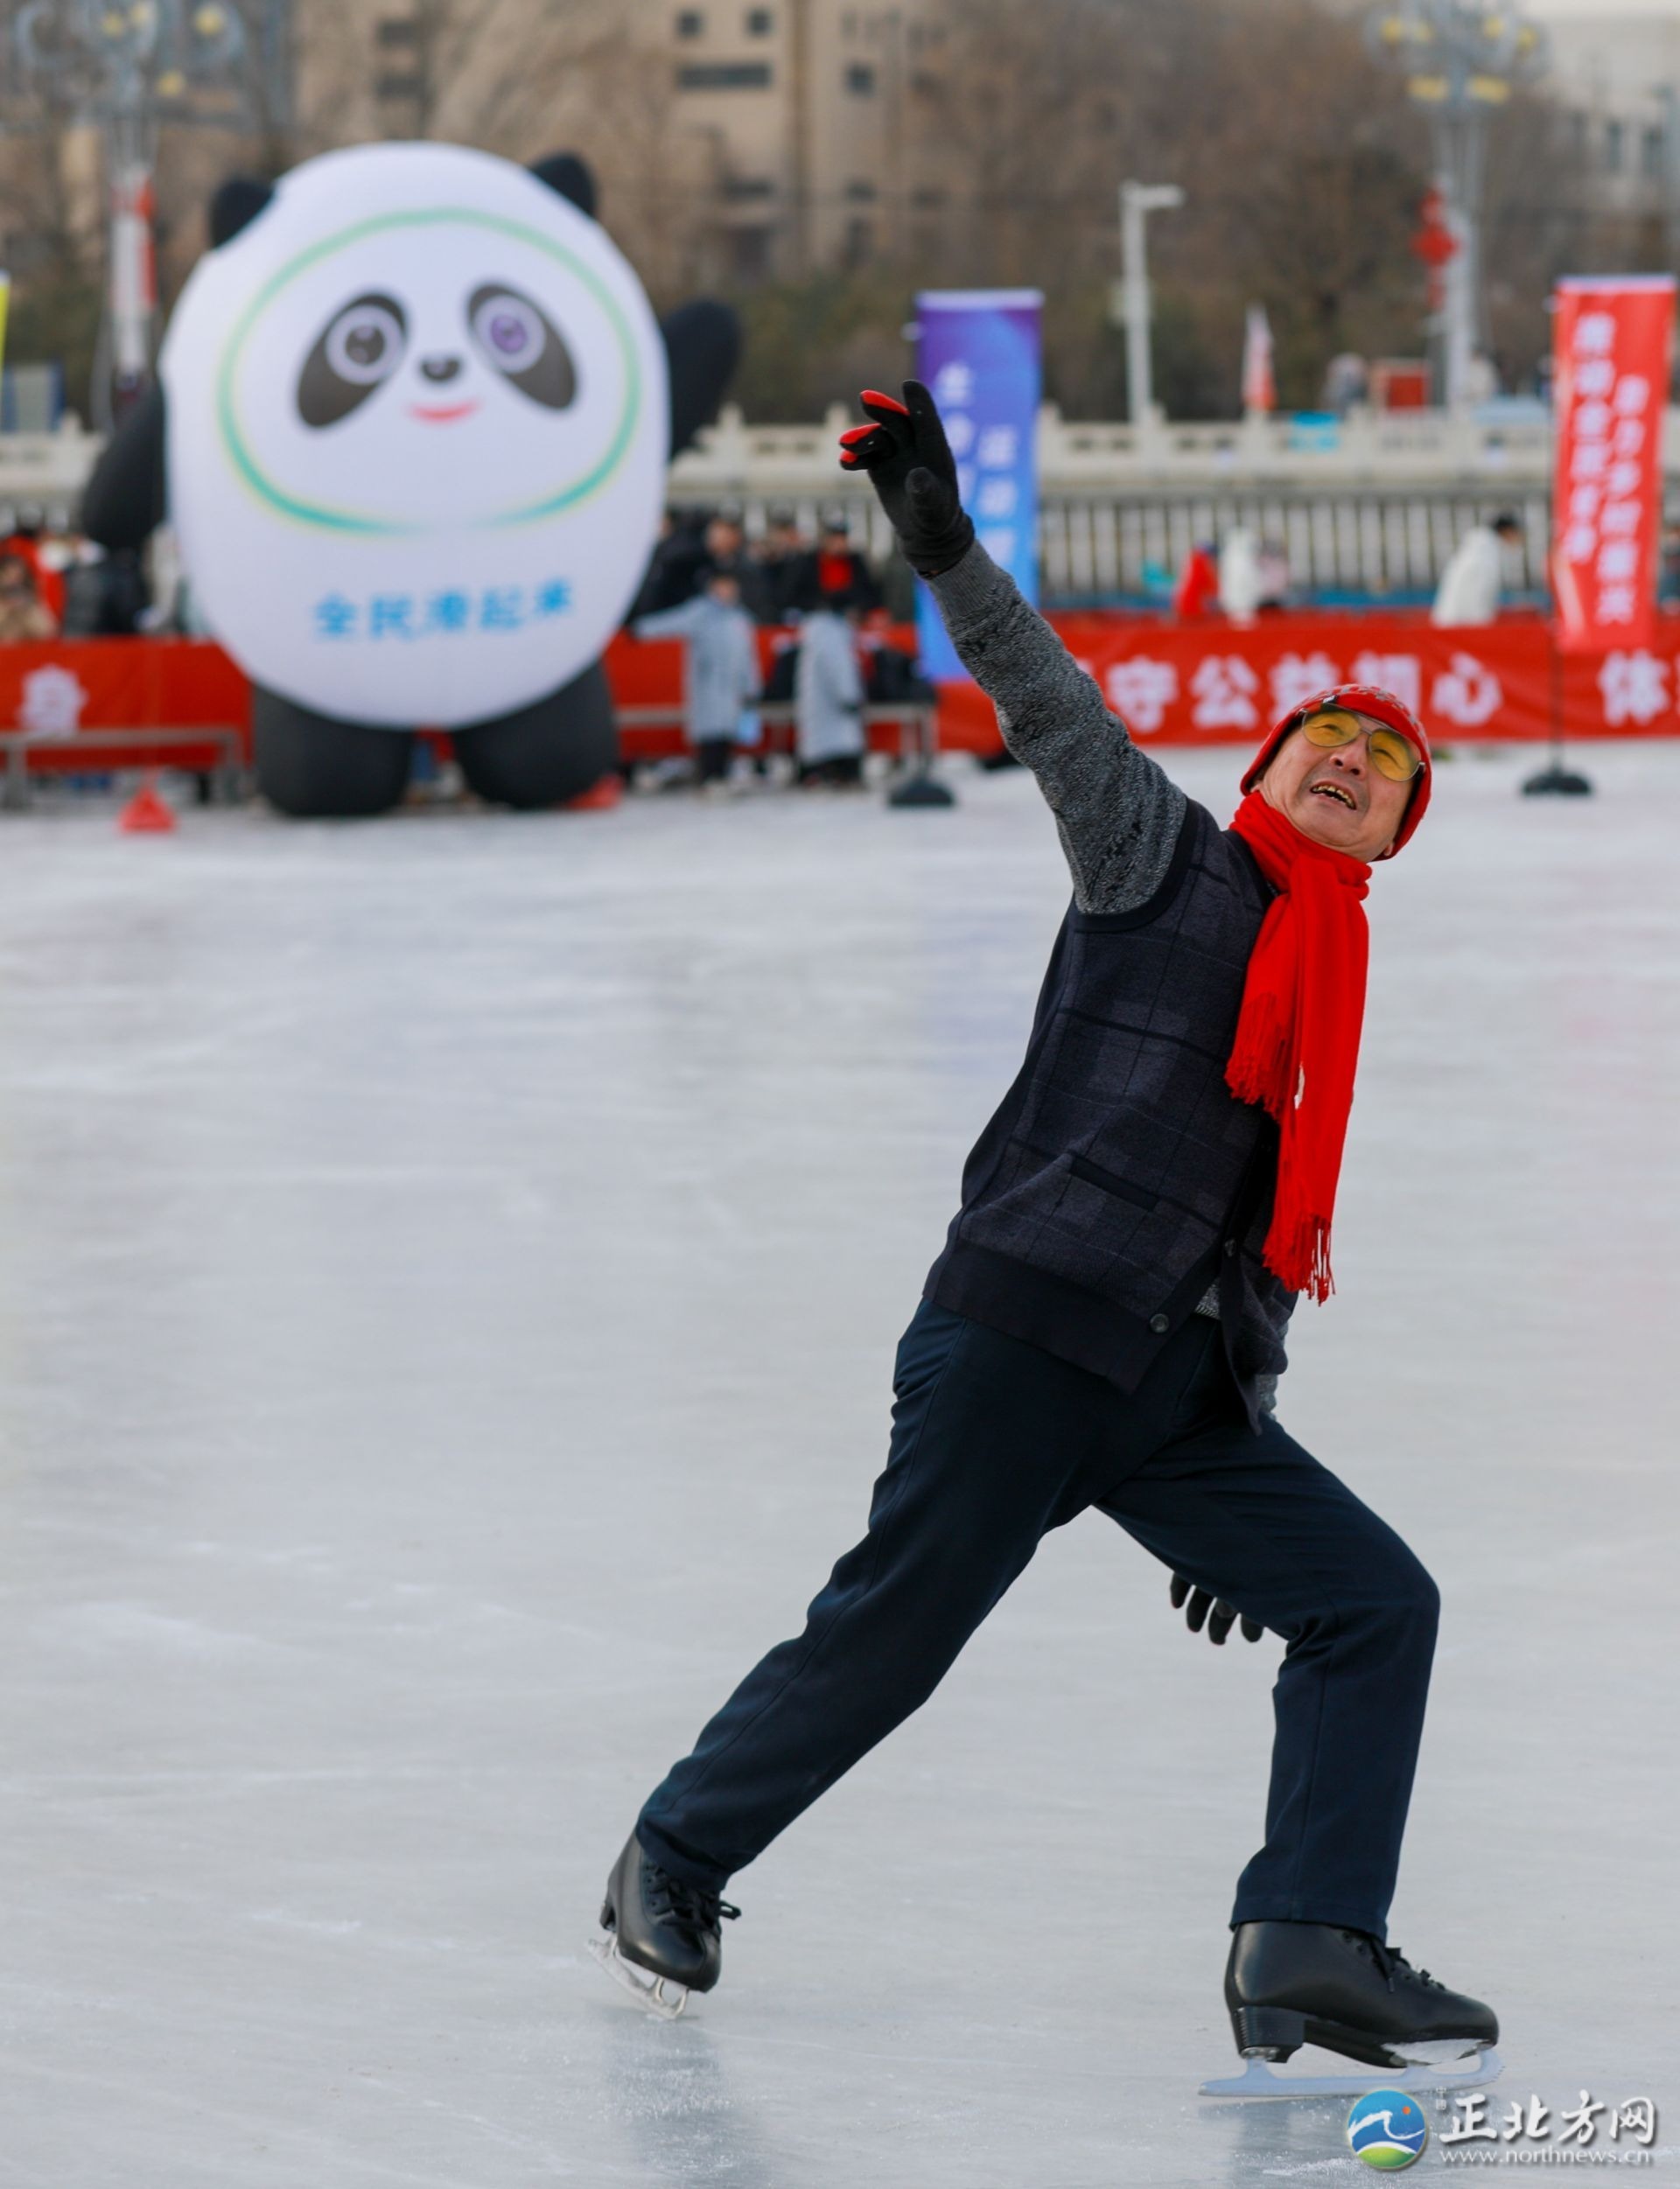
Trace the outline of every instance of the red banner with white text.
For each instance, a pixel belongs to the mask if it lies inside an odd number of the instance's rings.
[[[1656,276],[1571,279],[1558,283],[1554,297],[1554,402],[1556,448],[1551,571],[1559,643],[1566,653],[1607,654],[1614,648],[1648,647],[1652,640],[1662,517],[1662,434],[1670,381],[1675,295],[1673,278]]]
[[[1516,615],[1484,628],[1437,629],[1424,616],[1338,615],[1264,617],[1251,627],[1173,626],[1096,613],[1068,614],[1049,619],[1140,744],[1256,743],[1279,717],[1318,690],[1343,681],[1373,683],[1393,691],[1418,712],[1436,741],[1543,740],[1550,734],[1552,677],[1560,679],[1564,725],[1572,737],[1680,735],[1680,616],[1658,616],[1648,645],[1616,647],[1602,656],[1557,656],[1547,624],[1536,615]],[[941,742],[956,748],[992,750],[999,744],[990,706],[975,686],[941,687]]]
[[[1436,630],[1424,616],[1333,614],[1265,616],[1251,627],[1180,625],[1089,612],[1049,619],[1140,743],[1254,745],[1280,715],[1317,689],[1343,681],[1377,682],[1417,708],[1438,741],[1542,740],[1550,734],[1552,677],[1559,678],[1565,727],[1571,737],[1680,736],[1680,614],[1658,612],[1648,644],[1558,657],[1549,626],[1537,616],[1516,615],[1481,629]],[[35,765],[69,765],[79,734],[109,727],[156,728],[161,759],[201,725],[247,731],[249,687],[234,664],[208,640],[121,639],[0,645],[0,734],[25,737]],[[681,645],[614,641],[606,658],[618,703],[670,710],[664,727],[620,732],[627,753],[679,747],[683,697]],[[973,685],[940,687],[939,742],[948,749],[994,752],[1001,745],[991,706]],[[914,631],[893,632],[894,642],[914,647]]]

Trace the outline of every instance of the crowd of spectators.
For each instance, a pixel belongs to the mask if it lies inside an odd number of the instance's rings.
[[[802,786],[855,787],[863,781],[865,710],[872,700],[915,701],[928,696],[913,661],[888,642],[883,587],[839,513],[825,513],[814,537],[805,535],[792,512],[771,512],[760,537],[750,541],[738,513],[666,511],[659,542],[627,626],[634,639],[681,638],[686,644],[686,723],[692,764],[666,777],[717,791],[767,773],[761,708],[784,703],[793,709],[794,780]],[[772,650],[766,675],[757,629],[787,631]]]
[[[42,508],[26,504],[9,512],[0,511],[0,642],[128,635],[152,627],[150,593],[140,556],[133,551],[110,554],[78,535],[52,530]]]
[[[882,588],[866,558],[854,546],[844,514],[826,513],[814,538],[804,534],[792,511],[773,511],[760,538],[750,542],[738,513],[725,509],[711,513],[667,509],[662,521],[660,537],[634,614],[637,618],[668,611],[701,594],[712,573],[724,572],[736,579],[741,608],[760,626],[785,626],[841,595],[847,597],[866,615],[885,605]]]

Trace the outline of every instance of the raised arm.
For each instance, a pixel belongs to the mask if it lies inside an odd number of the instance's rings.
[[[658,640],[670,638],[692,639],[704,604],[703,598],[697,594],[676,606],[633,619],[629,626],[632,635],[638,640]]]
[[[872,391],[862,401],[872,423],[844,436],[843,467],[867,471],[912,566],[930,584],[959,657],[997,709],[1000,730],[1011,752],[1033,772],[1057,821],[1078,906],[1088,913],[1124,912],[1144,902],[1163,881],[1185,817],[1186,799],[1152,758],[1137,747],[1093,681],[976,541],[958,495],[956,468],[932,396],[920,382],[910,381],[903,402]]]

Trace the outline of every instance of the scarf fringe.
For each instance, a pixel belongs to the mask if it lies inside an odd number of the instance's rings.
[[[1264,1263],[1291,1290],[1307,1293],[1318,1304],[1323,1304],[1335,1290],[1330,1259],[1331,1225],[1326,1218],[1309,1216],[1292,1223],[1283,1232],[1276,1220],[1268,1234],[1264,1248]]]

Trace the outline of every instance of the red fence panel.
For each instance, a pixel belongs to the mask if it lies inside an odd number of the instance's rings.
[[[1543,619],[1519,613],[1483,629],[1436,630],[1424,617],[1354,613],[1264,617],[1248,629],[1222,624],[1186,626],[1123,615],[1087,612],[1053,615],[1051,620],[1142,744],[1254,744],[1279,714],[1317,689],[1345,679],[1378,683],[1399,693],[1440,740],[1542,739],[1550,733],[1555,677],[1571,737],[1680,735],[1680,614],[1659,614],[1653,646],[1559,658]],[[54,765],[51,747],[85,729],[158,729],[158,759],[203,752],[186,734],[196,727],[231,728],[248,738],[249,688],[242,672],[214,642],[180,637],[46,641],[0,647],[0,731],[28,733],[34,764]],[[674,640],[641,644],[619,637],[606,655],[608,677],[619,705],[668,708],[675,725],[682,708],[682,647]],[[972,685],[941,686],[940,740],[947,749],[994,752],[999,742],[991,707]],[[777,633],[761,637],[766,663]],[[895,642],[914,645],[912,633],[894,632]]]
[[[1241,629],[1224,624],[1185,627],[1116,615],[1071,613],[1049,618],[1071,650],[1097,680],[1140,744],[1255,744],[1278,717],[1318,689],[1344,680],[1371,683],[1393,690],[1418,712],[1437,740],[1539,740],[1550,734],[1554,675],[1560,678],[1565,728],[1572,737],[1680,735],[1680,616],[1659,616],[1655,646],[1559,661],[1544,620],[1516,614],[1484,628],[1438,630],[1419,615],[1279,614]],[[998,743],[990,707],[972,686],[941,688],[941,743],[948,748],[992,750]]]

